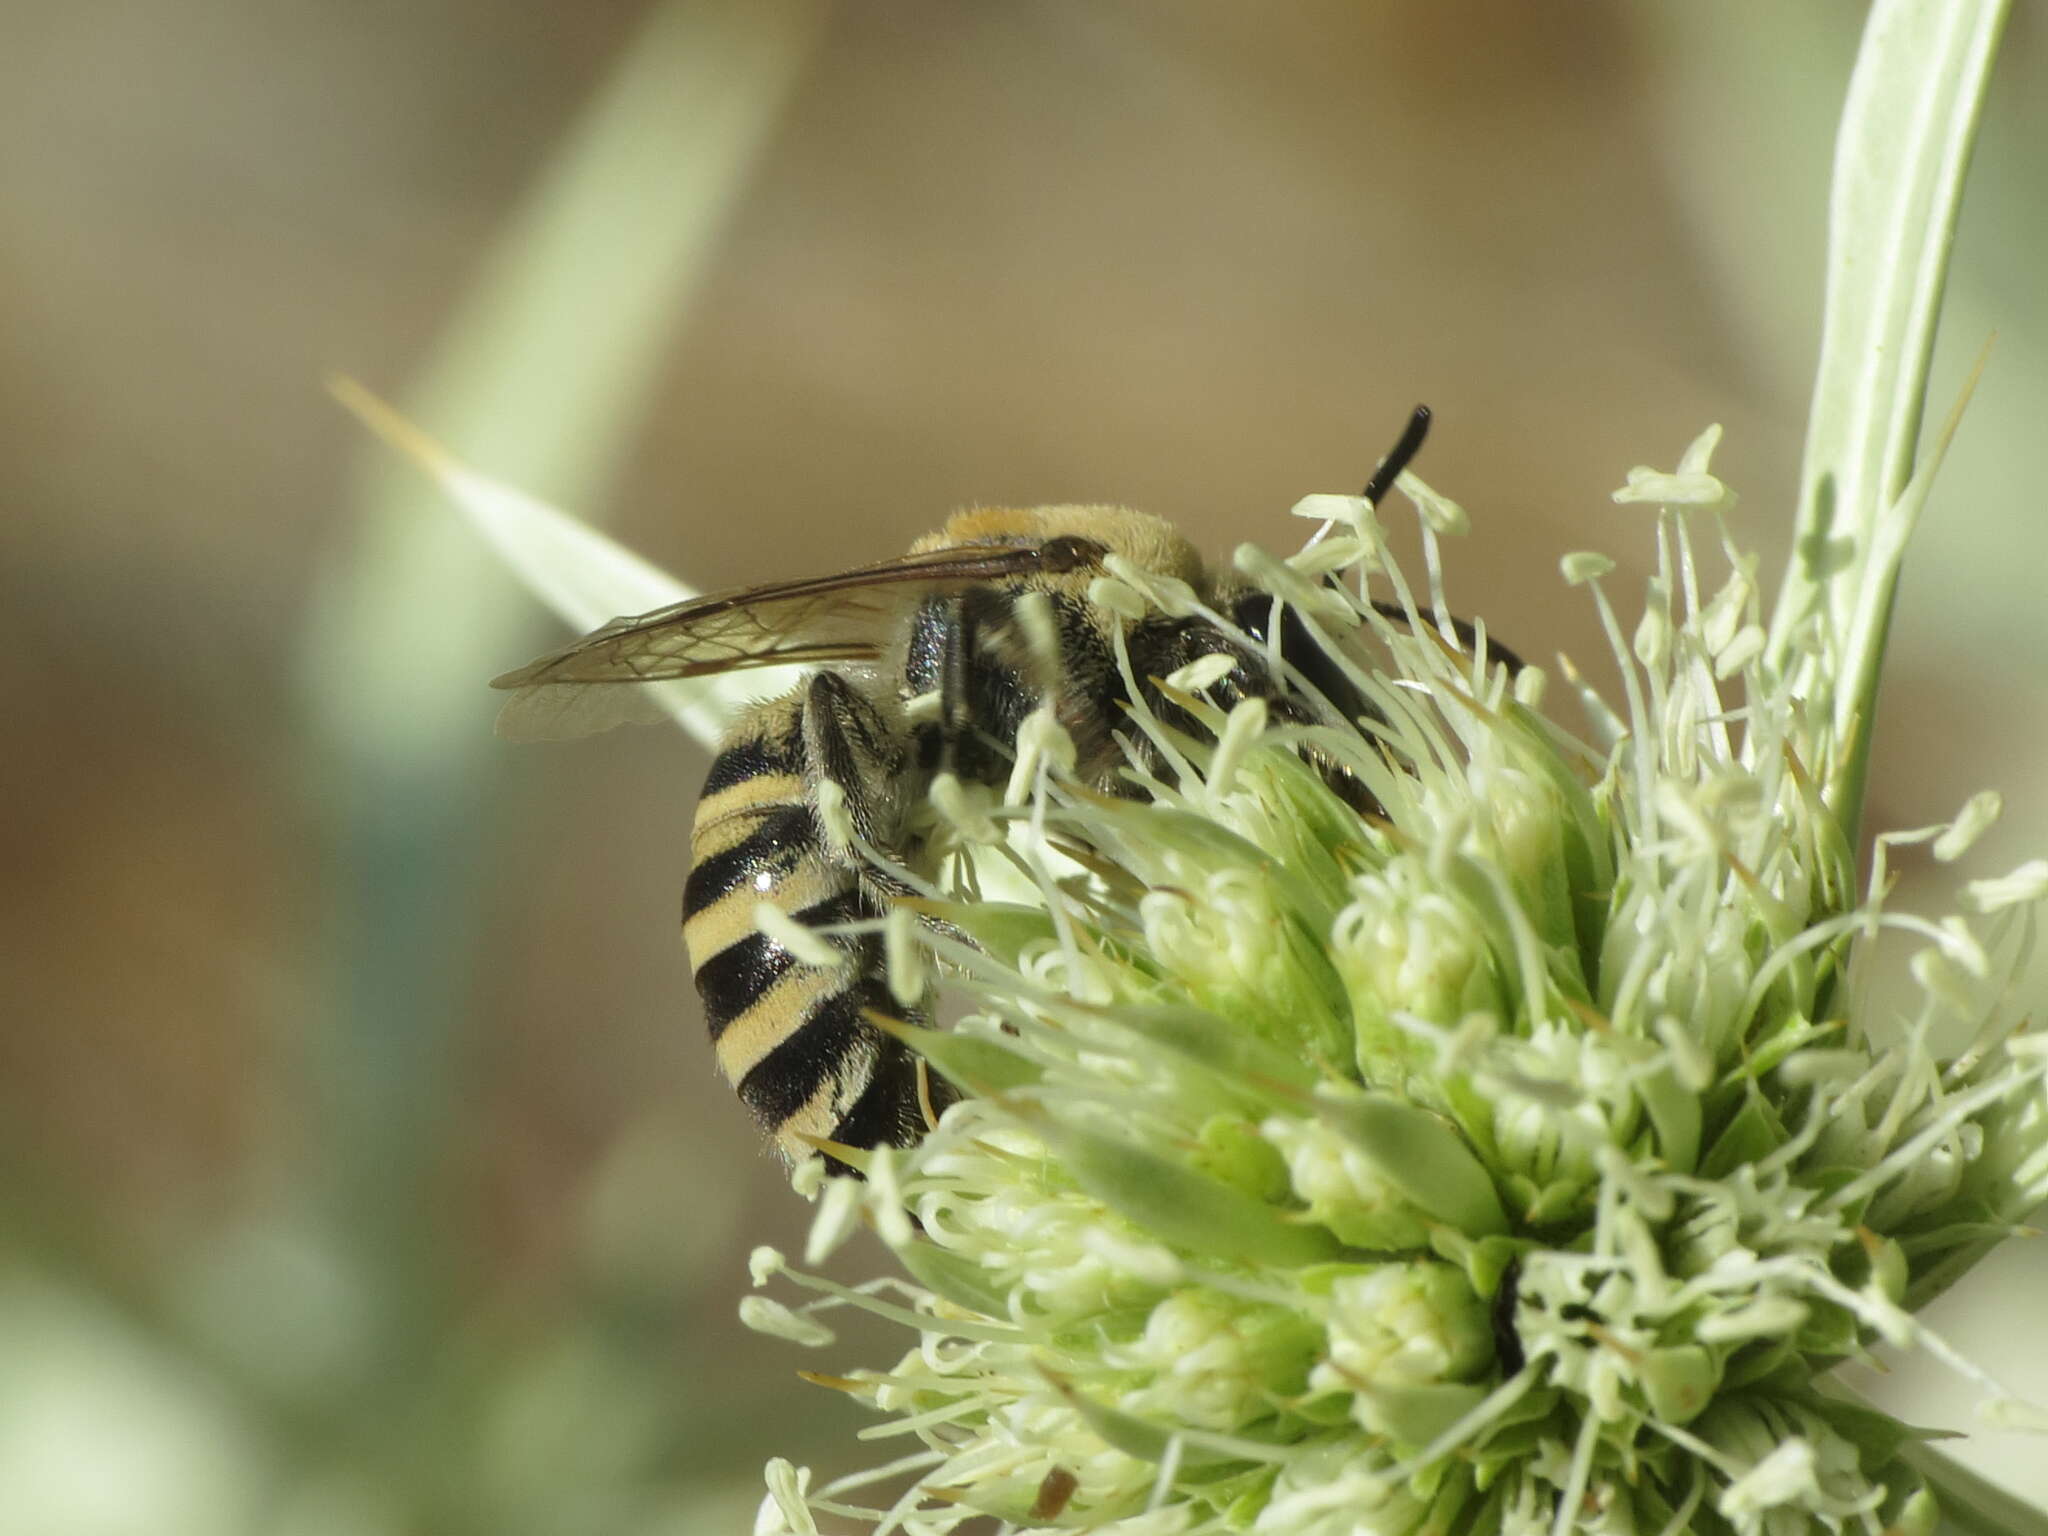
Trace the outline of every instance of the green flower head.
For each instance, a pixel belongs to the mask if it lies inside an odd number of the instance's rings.
[[[1610,707],[1570,671],[1596,729],[1582,740],[1541,712],[1545,680],[1448,624],[1437,585],[1418,601],[1363,500],[1310,498],[1320,536],[1289,562],[1241,550],[1238,567],[1304,617],[1371,710],[1357,722],[1275,725],[1257,702],[1211,706],[1201,673],[1167,683],[1194,731],[1134,705],[1132,727],[1174,774],[1145,774],[1143,799],[1106,799],[1064,778],[1048,721],[1010,805],[978,807],[928,943],[969,1012],[947,1033],[905,1032],[965,1094],[916,1149],[872,1153],[864,1180],[824,1183],[806,1264],[819,1265],[864,1221],[897,1253],[905,1278],[847,1289],[762,1252],[756,1276],[818,1292],[796,1319],[852,1303],[904,1322],[918,1339],[894,1366],[830,1378],[921,1449],[880,1469],[910,1486],[867,1506],[858,1476],[805,1495],[779,1470],[759,1529],[808,1531],[814,1510],[932,1534],[990,1515],[1017,1531],[1184,1532],[1924,1529],[1933,1512],[1897,1425],[1829,1390],[1820,1378],[1881,1340],[1924,1344],[1987,1383],[1922,1329],[1911,1311],[2048,1183],[2048,1058],[2017,1026],[2005,981],[2030,935],[2027,879],[1972,888],[1982,922],[1928,921],[1886,909],[1884,861],[1859,885],[1847,834],[1822,791],[1837,749],[1827,724],[1767,660],[1752,564],[1720,531],[1710,431],[1668,476],[1638,470],[1616,500],[1655,503],[1656,570],[1632,630],[1611,607],[1598,558],[1566,561],[1605,619],[1625,685]],[[1913,997],[1872,995],[1866,954],[1888,930],[1920,942]],[[1968,1055],[1941,1060],[1927,1043],[1959,1011],[1979,1025]],[[1978,804],[1955,826],[1909,835],[1954,854],[1983,816]],[[1710,529],[1723,574],[1710,580],[1698,528]],[[1433,574],[1439,517],[1422,520]]]

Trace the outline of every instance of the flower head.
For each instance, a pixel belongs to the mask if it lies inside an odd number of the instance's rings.
[[[1140,704],[1132,724],[1177,770],[1132,800],[1093,795],[1043,753],[1009,805],[986,810],[1027,899],[991,904],[963,857],[927,940],[969,1011],[949,1033],[905,1032],[965,1094],[921,1144],[825,1191],[810,1258],[820,1263],[864,1215],[896,1250],[907,1276],[851,1290],[777,1264],[777,1275],[906,1322],[917,1341],[895,1365],[832,1378],[924,1448],[892,1466],[911,1486],[868,1514],[880,1530],[941,1533],[986,1514],[1024,1530],[1375,1532],[1699,1527],[1761,1532],[1912,1524],[1932,1508],[1898,1449],[1907,1432],[1816,1383],[1879,1340],[1924,1343],[1967,1371],[1910,1312],[2048,1185],[2048,1057],[2017,1028],[2003,968],[2026,942],[2027,912],[1933,922],[1887,910],[1883,863],[1859,886],[1846,835],[1822,793],[1836,739],[1765,659],[1752,562],[1723,542],[1725,577],[1710,587],[1693,523],[1727,499],[1709,471],[1710,433],[1674,475],[1630,477],[1659,496],[1657,569],[1632,629],[1611,608],[1596,559],[1568,561],[1606,620],[1625,685],[1586,742],[1540,713],[1541,675],[1512,668],[1413,599],[1365,504],[1313,499],[1348,520],[1291,563],[1245,551],[1239,567],[1284,600],[1324,573],[1310,629],[1372,708],[1362,719],[1291,726],[1205,703],[1197,676],[1173,696],[1203,729],[1178,733]],[[1887,931],[1920,943],[1917,996],[1873,995],[1866,955]],[[1942,1060],[1927,1043],[1960,1010],[1979,1025],[1968,1056]],[[821,1488],[809,1507],[846,1514],[857,1479]],[[1405,622],[1365,600],[1380,582]]]

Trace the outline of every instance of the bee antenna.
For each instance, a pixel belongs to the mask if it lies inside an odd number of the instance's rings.
[[[1419,404],[1415,408],[1399,439],[1383,460],[1364,488],[1363,498],[1376,508],[1386,493],[1418,453],[1427,435],[1432,416],[1429,406]]]

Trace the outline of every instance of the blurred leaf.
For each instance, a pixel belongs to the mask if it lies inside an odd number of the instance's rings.
[[[90,1533],[94,1536],[211,1536],[251,1529],[269,1474],[264,1440],[219,1383],[132,1328],[106,1306],[15,1271],[0,1274],[0,1531]]]
[[[2006,8],[2005,0],[1879,0],[1869,17],[1844,111],[1833,178],[1822,354],[1809,419],[1799,519],[1793,556],[1772,617],[1770,653],[1782,671],[1804,672],[1806,690],[1832,710],[1837,749],[1828,796],[1845,827],[1857,825],[1879,672],[1904,548],[1927,487],[1915,468],[1927,383],[1962,189]],[[1798,636],[1817,614],[1831,643],[1820,659],[1799,656]]]
[[[690,588],[590,526],[521,491],[473,470],[353,379],[341,378],[331,384],[336,398],[383,439],[418,464],[520,580],[575,629],[587,631],[614,618],[672,606],[697,594]],[[734,709],[800,669],[768,667],[698,679],[637,685],[651,698],[655,718],[665,712],[705,747],[718,742]]]
[[[640,411],[704,278],[718,236],[816,42],[825,10],[819,0],[680,0],[658,7],[578,123],[554,151],[492,257],[443,332],[419,381],[403,393],[407,412],[495,478],[562,505],[597,508],[640,426]],[[475,760],[491,747],[475,726],[487,708],[486,679],[517,661],[529,608],[478,554],[474,539],[407,467],[380,453],[369,459],[354,553],[331,577],[308,639],[308,701],[333,748],[365,766],[400,772]]]
[[[312,1449],[363,1465],[405,1529],[504,1530],[487,1507],[506,1476],[531,1479],[546,1469],[517,1447],[553,1421],[585,1425],[544,1463],[559,1475],[546,1511],[557,1528],[619,1528],[618,1510],[653,1493],[658,1433],[644,1424],[611,1444],[585,1398],[593,1389],[637,1425],[656,1403],[680,1411],[655,1324],[587,1303],[566,1328],[508,1329],[493,1297],[481,1319],[455,1314],[443,1287],[459,1245],[442,1202],[448,1141],[468,1115],[454,1055],[481,901],[490,762],[488,677],[525,657],[534,610],[432,483],[379,447],[368,455],[352,544],[326,578],[305,634],[303,683],[331,822],[331,1001],[309,1065],[320,1115],[311,1160],[324,1180],[335,1240],[362,1270],[370,1329],[333,1444]],[[640,428],[643,407],[701,285],[729,212],[810,58],[826,11],[822,0],[680,0],[656,6],[545,165],[405,397],[410,410],[499,477],[572,505],[599,507]],[[523,494],[482,479],[497,511],[552,530],[556,552],[612,548]],[[610,574],[660,601],[676,589],[622,552]],[[602,1370],[519,1376],[514,1364],[552,1359],[601,1361]],[[356,1487],[340,1466],[310,1468],[320,1486]],[[334,1507],[374,1520],[346,1495]]]

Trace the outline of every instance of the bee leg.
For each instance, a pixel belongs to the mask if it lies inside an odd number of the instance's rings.
[[[904,676],[905,696],[922,704],[910,729],[913,762],[920,775],[950,774],[964,782],[1001,783],[1007,777],[1017,729],[1038,700],[1038,692],[1026,680],[1028,646],[1021,636],[1014,595],[984,587],[927,599],[913,618]]]
[[[821,831],[829,853],[842,864],[855,868],[863,863],[848,834],[881,849],[889,849],[899,839],[906,809],[903,792],[904,748],[900,731],[893,731],[878,706],[837,673],[819,672],[807,684],[803,715],[804,775],[814,803],[829,795],[843,810],[845,818],[829,813],[821,816]]]
[[[909,746],[871,700],[834,673],[821,673],[808,684],[804,717],[806,775],[814,804],[825,794],[837,802],[840,813],[821,816],[821,833],[831,858],[853,871],[885,911],[888,902],[921,894],[906,876],[914,870],[904,848],[912,771]],[[881,864],[860,846],[880,856]]]
[[[827,796],[838,802],[840,813],[818,816],[826,855],[858,878],[862,916],[882,917],[894,901],[916,893],[913,888],[862,852],[856,842],[900,865],[898,853],[906,816],[906,746],[876,703],[837,673],[821,672],[808,682],[803,712],[804,773],[814,805]],[[839,1123],[836,1138],[854,1145],[911,1144],[958,1093],[905,1045],[863,1021],[864,1047],[873,1052],[870,1082]],[[878,936],[865,933],[850,945],[862,974],[857,986],[860,1007],[920,1025],[927,1017],[921,1008],[903,1006],[889,989],[885,953]]]
[[[845,813],[845,824],[823,831],[827,847],[834,859],[854,870],[878,914],[897,901],[920,897],[926,892],[913,882],[918,872],[906,844],[910,797],[927,781],[912,760],[914,750],[901,732],[893,732],[878,706],[837,675],[822,672],[809,683],[805,714],[805,754],[814,798],[821,784],[829,782]],[[884,862],[878,863],[845,838],[848,829]],[[924,925],[952,933],[951,926],[919,914]]]

